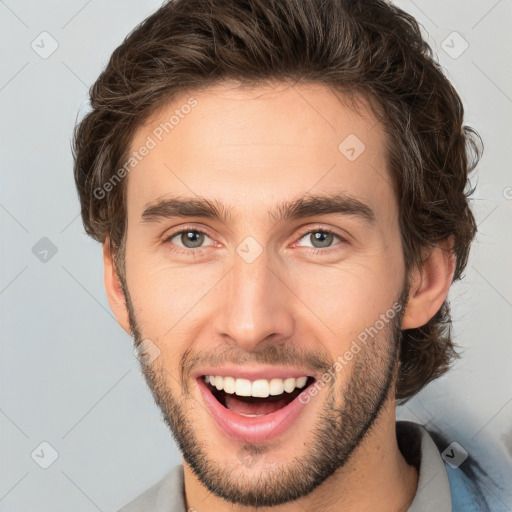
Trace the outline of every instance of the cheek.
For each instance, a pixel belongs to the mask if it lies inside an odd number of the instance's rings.
[[[342,266],[330,267],[312,265],[291,277],[294,291],[308,309],[307,318],[316,318],[320,329],[329,328],[330,352],[338,352],[367,328],[375,324],[382,314],[386,314],[393,305],[400,291],[401,282],[394,266],[387,263],[372,264],[360,260],[356,263],[347,263]]]
[[[183,339],[183,334],[190,326],[191,322],[207,309],[213,299],[215,285],[223,273],[218,269],[211,266],[194,267],[162,265],[152,265],[134,267],[129,275],[129,288],[137,318],[144,330],[143,331],[148,337],[152,336],[160,340],[165,339],[167,344],[169,339]]]
[[[276,293],[273,299],[280,308],[285,308],[288,314],[295,317],[297,328],[316,331],[320,339],[331,345],[328,339],[333,338],[333,350],[339,351],[340,345],[345,346],[364,329],[372,325],[390,307],[397,296],[400,286],[400,265],[391,263],[397,256],[377,246],[366,250],[364,254],[353,254],[341,262],[324,264],[296,260],[282,265],[271,265],[285,286],[276,283]],[[227,283],[223,278],[231,279],[226,274],[230,268],[230,261],[224,261],[192,264],[174,263],[135,251],[133,257],[127,260],[127,270],[128,284],[138,323],[144,336],[173,347],[173,352],[180,353],[186,350],[191,339],[198,338],[200,329],[207,329],[211,324],[212,315],[224,308],[228,308]]]

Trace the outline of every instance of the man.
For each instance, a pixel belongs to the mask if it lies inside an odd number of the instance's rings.
[[[91,91],[91,111],[75,130],[75,174],[86,231],[103,244],[106,288],[110,304],[121,326],[134,337],[146,379],[184,459],[153,487],[121,510],[125,511],[345,511],[461,511],[490,509],[477,485],[471,460],[453,472],[439,455],[446,442],[413,422],[396,422],[396,407],[446,371],[457,354],[451,338],[447,296],[451,283],[461,277],[476,228],[468,203],[467,177],[479,158],[478,136],[463,124],[463,108],[459,97],[435,63],[414,19],[385,1],[299,0],[172,0],[138,26],[115,52]]]

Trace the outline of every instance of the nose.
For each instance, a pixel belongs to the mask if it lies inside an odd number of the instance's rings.
[[[271,335],[273,342],[291,337],[294,329],[294,323],[291,307],[291,299],[293,295],[277,271],[270,268],[267,253],[263,252],[256,260],[249,263],[235,253],[233,267],[226,277],[219,293],[219,308],[215,323],[215,335],[229,339],[240,348],[246,351],[253,351],[261,344],[268,342]]]

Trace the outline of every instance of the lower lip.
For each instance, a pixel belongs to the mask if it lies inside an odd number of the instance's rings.
[[[259,443],[272,440],[280,436],[291,427],[307,404],[303,404],[299,399],[303,393],[307,393],[307,388],[297,396],[294,400],[284,407],[270,414],[252,417],[244,416],[234,412],[224,407],[213,395],[202,378],[198,378],[197,383],[203,398],[211,414],[222,431],[230,438],[249,443]]]

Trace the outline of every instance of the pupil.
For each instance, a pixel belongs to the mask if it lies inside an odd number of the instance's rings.
[[[318,247],[327,247],[331,245],[333,234],[319,231],[313,234],[312,235],[313,246]],[[315,242],[317,242],[320,241],[322,245],[315,245]]]
[[[183,245],[188,248],[193,248],[201,246],[204,240],[204,234],[192,231],[188,231],[190,232],[183,233],[181,237]]]

